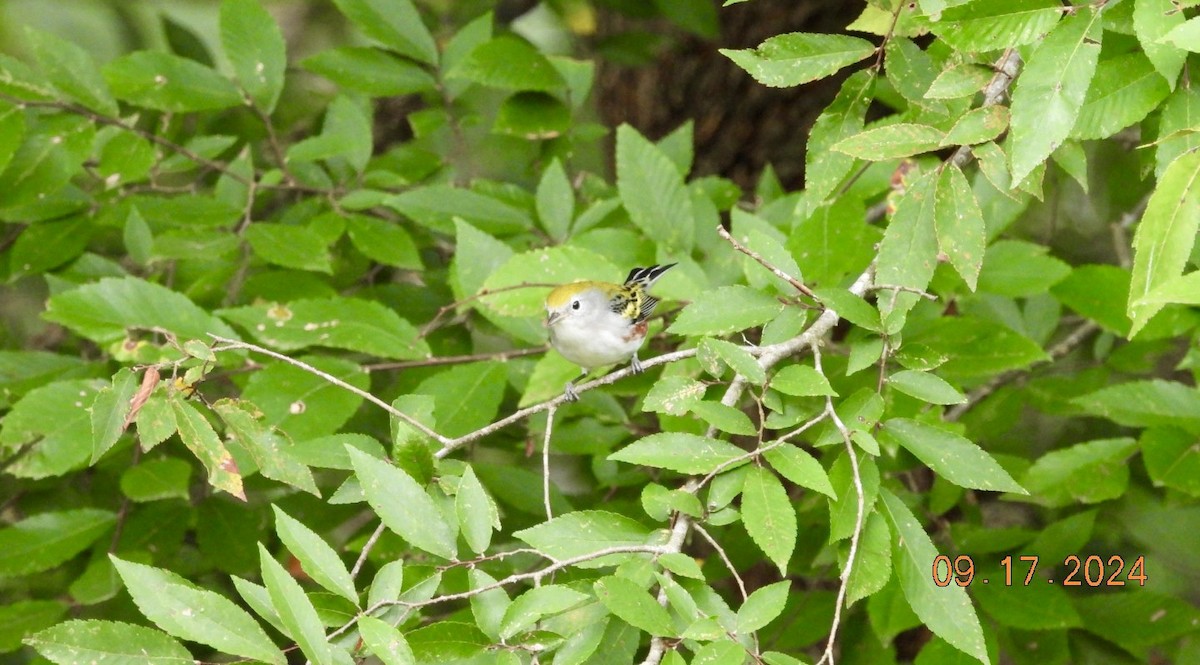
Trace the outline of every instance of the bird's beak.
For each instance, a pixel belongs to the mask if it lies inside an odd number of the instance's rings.
[[[543,325],[548,328],[554,326],[564,316],[564,312],[553,312],[547,314],[547,317]]]

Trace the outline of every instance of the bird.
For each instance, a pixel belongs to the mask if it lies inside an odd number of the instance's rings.
[[[564,358],[582,367],[581,378],[594,368],[629,360],[633,371],[639,374],[643,369],[637,354],[647,334],[647,320],[660,300],[647,291],[666,272],[677,263],[633,268],[623,284],[600,281],[578,281],[556,287],[548,295],[545,303],[547,314],[545,324],[548,329],[551,344]],[[579,398],[573,381],[566,384],[565,395],[569,402]]]

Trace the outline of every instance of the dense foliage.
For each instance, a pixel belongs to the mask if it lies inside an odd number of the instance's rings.
[[[520,29],[430,1],[334,0],[355,36],[298,56],[260,0],[226,0],[211,6],[211,35],[171,22],[159,47],[100,58],[56,33],[27,29],[0,62],[0,471],[0,652],[58,663],[311,662],[687,663],[1200,663],[1200,448],[1198,227],[1200,220],[1199,90],[1191,88],[1189,52],[1200,52],[1200,21],[1171,0],[1125,0],[1065,6],[1055,0],[870,0],[846,34],[788,33],[724,54],[765,86],[798,86],[836,75],[842,89],[810,130],[804,190],[786,191],[768,169],[753,192],[717,176],[691,177],[692,124],[657,140],[592,121],[595,61],[562,55],[562,45],[623,3],[551,2]],[[624,366],[579,385],[579,403],[560,394],[578,370],[545,346],[542,303],[549,285],[585,278],[619,281],[631,267],[671,262],[639,376]],[[706,0],[686,0],[636,10],[711,36],[722,11]]]

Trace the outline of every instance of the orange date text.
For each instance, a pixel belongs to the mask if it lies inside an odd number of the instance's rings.
[[[1005,556],[999,562],[1003,575],[1002,579],[977,578],[975,563],[970,555],[960,555],[952,559],[946,555],[938,555],[932,563],[932,578],[935,585],[941,587],[949,586],[952,582],[964,588],[974,583],[989,584],[994,581],[1005,586],[1025,586],[1040,582],[1034,577],[1039,565],[1039,557],[1030,555]],[[1148,578],[1143,555],[1127,563],[1123,556],[1113,555],[1106,558],[1096,555],[1081,556],[1071,555],[1062,560],[1067,574],[1057,582],[1063,586],[1124,586],[1128,583],[1136,582],[1144,587]],[[1052,577],[1044,577],[1039,581],[1053,585],[1057,580]]]

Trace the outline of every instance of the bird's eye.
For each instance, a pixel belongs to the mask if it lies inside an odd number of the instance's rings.
[[[579,310],[581,305],[580,301],[576,300],[574,301],[573,301],[571,306],[573,310]]]

